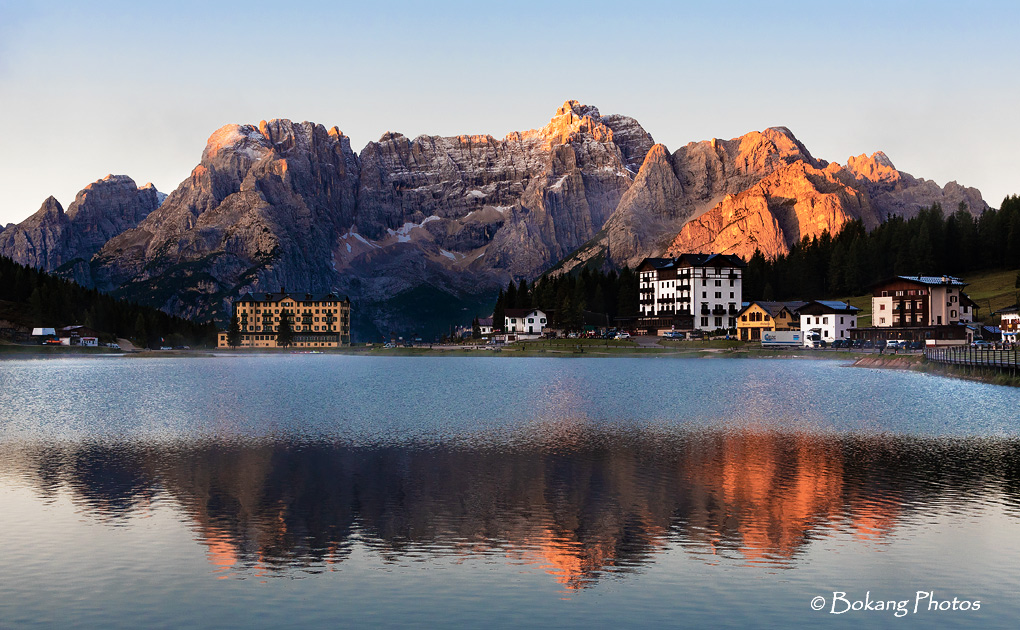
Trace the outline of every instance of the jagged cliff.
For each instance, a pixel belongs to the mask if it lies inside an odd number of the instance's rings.
[[[90,184],[78,193],[66,213],[56,198],[48,197],[37,212],[18,225],[9,225],[0,232],[0,253],[21,263],[53,271],[71,260],[91,258],[108,240],[127,229],[135,226],[157,207],[166,197],[150,184],[138,187],[130,177],[122,175],[109,175]]]
[[[435,333],[490,308],[493,293],[511,278],[535,277],[559,261],[560,272],[587,263],[633,264],[645,256],[684,251],[724,251],[748,256],[758,247],[770,255],[781,252],[800,237],[838,228],[855,217],[872,226],[893,213],[907,215],[936,200],[952,210],[962,200],[976,213],[987,207],[976,190],[949,184],[943,188],[896,170],[883,154],[851,158],[845,167],[815,159],[787,128],[777,127],[731,139],[691,143],[671,153],[630,117],[601,114],[597,108],[567,100],[544,127],[496,138],[489,136],[406,136],[391,131],[356,154],[340,129],[278,119],[254,125],[228,125],[213,133],[190,177],[166,198],[150,186],[137,188],[127,176],[111,176],[87,186],[65,214],[52,197],[28,220],[0,231],[0,252],[18,261],[62,273],[82,283],[186,316],[224,318],[231,301],[247,290],[343,291],[355,301],[354,335],[363,339],[393,330]]]
[[[897,170],[883,152],[849,158],[846,167],[814,158],[786,127],[775,127],[724,141],[716,140],[688,144],[670,155],[664,145],[649,153],[633,186],[598,235],[557,266],[556,272],[565,272],[580,265],[607,260],[616,265],[634,265],[646,256],[675,255],[682,253],[733,253],[748,259],[757,248],[770,257],[785,252],[804,236],[817,236],[826,230],[835,234],[850,220],[861,219],[869,229],[893,215],[911,217],[921,208],[939,202],[947,212],[955,211],[962,202],[972,213],[979,214],[988,207],[977,190],[950,182],[944,187]]]
[[[748,259],[758,248],[767,258],[787,253],[792,245],[805,237],[818,237],[825,231],[837,234],[848,221],[860,219],[869,230],[893,215],[912,216],[922,207],[940,203],[945,211],[952,212],[962,203],[973,213],[978,214],[988,208],[978,191],[950,182],[944,187],[897,170],[884,153],[878,152],[870,156],[851,157],[845,167],[835,163],[824,165],[797,160],[780,167],[751,187],[739,193],[727,196],[704,215],[687,223],[668,247],[667,256],[688,252],[733,253]]]

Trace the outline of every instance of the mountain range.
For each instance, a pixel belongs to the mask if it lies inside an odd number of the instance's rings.
[[[212,134],[193,173],[167,196],[124,175],[108,176],[85,187],[66,211],[51,197],[27,220],[0,230],[0,255],[62,275],[88,286],[188,317],[226,319],[230,303],[247,290],[339,291],[352,297],[354,338],[367,340],[393,331],[435,334],[490,309],[495,292],[509,280],[570,271],[580,265],[634,265],[644,257],[687,252],[726,252],[748,257],[758,248],[767,256],[782,254],[803,237],[838,232],[846,222],[860,218],[869,229],[895,214],[908,217],[936,201],[950,211],[962,206],[977,215],[988,207],[977,190],[951,182],[944,187],[897,170],[882,152],[852,157],[843,165],[814,158],[787,128],[776,127],[730,139],[691,143],[671,153],[630,116],[601,114],[597,108],[567,100],[544,127],[496,138],[486,135],[408,137],[391,131],[356,154],[339,128],[277,119],[255,125],[228,124]]]

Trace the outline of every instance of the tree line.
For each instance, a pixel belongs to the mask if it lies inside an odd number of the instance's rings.
[[[805,238],[791,248],[789,253],[768,261],[758,250],[748,262],[744,278],[743,294],[745,300],[774,300],[822,298],[864,294],[872,284],[896,275],[959,275],[989,269],[1020,268],[1020,197],[1014,195],[1004,199],[1000,209],[989,209],[975,219],[962,202],[957,210],[947,216],[939,204],[923,209],[910,220],[895,215],[868,233],[860,219],[850,222],[834,237],[825,231],[819,238]]]
[[[612,326],[616,317],[638,316],[638,275],[626,266],[620,270],[600,271],[586,267],[576,274],[564,274],[553,277],[541,276],[531,286],[524,278],[515,283],[511,281],[506,288],[499,291],[493,312],[493,324],[496,329],[502,329],[506,309],[523,309],[538,308],[547,314],[551,325],[571,329],[578,329],[587,324]]]
[[[215,344],[216,328],[212,323],[197,323],[187,319],[169,315],[157,309],[118,299],[94,289],[88,289],[70,281],[18,263],[7,257],[0,257],[0,300],[23,305],[25,315],[32,318],[35,327],[57,327],[69,325],[83,325],[113,337],[130,338],[145,347],[151,344],[182,345]]]

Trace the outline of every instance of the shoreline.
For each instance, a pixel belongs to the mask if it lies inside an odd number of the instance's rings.
[[[1020,387],[1020,377],[1015,377],[992,368],[954,366],[925,360],[922,355],[869,355],[856,360],[850,367],[880,369],[902,370],[919,372],[946,377],[1012,387]]]
[[[390,357],[475,357],[576,359],[591,358],[694,359],[770,359],[843,361],[855,368],[904,370],[1004,386],[1020,387],[1020,379],[993,369],[950,366],[926,361],[921,354],[885,354],[799,348],[765,348],[736,342],[719,340],[704,342],[686,342],[691,345],[640,345],[628,342],[620,344],[569,343],[509,345],[497,349],[487,346],[464,346],[436,345],[432,347],[386,348],[379,346],[358,346],[342,348],[329,348],[317,351],[323,355]],[[147,358],[222,358],[252,356],[279,356],[309,353],[288,349],[217,349],[118,351],[107,348],[84,348],[2,345],[0,349],[0,361],[7,359],[112,358],[142,359]]]

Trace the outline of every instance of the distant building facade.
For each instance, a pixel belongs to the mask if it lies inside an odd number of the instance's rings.
[[[737,318],[742,302],[742,275],[747,263],[737,256],[726,254],[683,254],[675,258],[647,258],[638,266],[639,284],[639,327],[650,329],[674,328],[681,330],[713,331],[719,329],[733,329],[737,327]]]
[[[1001,332],[1003,342],[1016,344],[1018,341],[1018,332],[1020,332],[1020,307],[1014,306],[999,310],[1000,320],[999,328]]]
[[[504,332],[508,334],[534,336],[541,336],[548,325],[548,322],[546,313],[536,308],[530,309],[505,309],[504,314]]]
[[[289,293],[283,292],[246,294],[233,304],[232,318],[236,318],[240,331],[239,348],[270,348],[281,347],[278,342],[279,326],[285,313],[289,315],[292,333],[290,347],[306,349],[337,347],[350,345],[350,326],[351,306],[349,298],[330,293]],[[229,347],[229,332],[221,331],[218,335],[218,347],[223,348]]]
[[[738,314],[736,326],[739,339],[743,341],[760,341],[762,331],[784,331],[800,329],[800,318],[797,310],[806,303],[802,301],[788,302],[762,301],[754,301],[745,306]]]
[[[493,332],[493,318],[494,317],[490,316],[485,318],[479,318],[478,323],[481,335],[491,335]]]
[[[900,276],[875,284],[872,291],[872,327],[919,327],[965,324],[974,321],[975,303],[962,291],[967,284],[958,278],[947,276]]]
[[[830,343],[838,339],[850,339],[850,330],[857,327],[857,316],[860,309],[845,302],[820,300],[808,302],[799,308],[800,329],[804,334],[804,345],[811,345],[816,341],[822,341]]]
[[[957,278],[950,276],[898,276],[875,284],[872,288],[872,327],[850,330],[850,338],[876,341],[897,339],[902,340],[924,341],[927,345],[960,345],[974,340],[973,330],[967,326],[976,319],[977,306],[962,290],[968,284]]]

